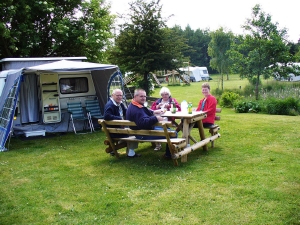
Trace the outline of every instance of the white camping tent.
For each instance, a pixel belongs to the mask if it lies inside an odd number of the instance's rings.
[[[83,100],[90,97],[97,98],[100,106],[103,109],[111,93],[111,89],[118,88],[123,89],[123,81],[121,73],[118,66],[85,62],[79,62],[63,60],[55,62],[31,67],[24,68],[14,71],[8,72],[2,94],[0,97],[0,151],[5,149],[5,144],[9,135],[13,127],[13,131],[36,130],[44,130],[47,132],[66,132],[73,129],[68,129],[69,117],[65,108],[62,104],[66,102],[75,99]],[[57,101],[60,105],[60,121],[45,123],[42,118],[43,108],[43,96],[42,76],[51,74],[55,74],[57,78],[57,94],[52,96],[57,96]],[[86,84],[85,91],[68,93],[63,93],[60,84],[63,81],[72,79],[78,81],[82,81],[86,80]],[[21,119],[16,121],[19,124],[14,124],[13,118],[17,113]],[[94,89],[94,93],[89,91]],[[15,109],[18,105],[18,110]]]

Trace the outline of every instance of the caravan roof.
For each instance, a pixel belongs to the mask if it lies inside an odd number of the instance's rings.
[[[88,58],[86,57],[30,57],[26,58],[4,58],[0,60],[0,62],[15,62],[32,61],[55,61],[67,59],[70,60],[85,60]]]
[[[18,69],[26,67],[35,66],[43,64],[50,63],[55,61],[66,60],[70,60],[74,61],[81,62],[84,60],[87,60],[87,57],[35,57],[30,57],[28,58],[4,58],[0,60],[1,65],[3,70]]]
[[[79,62],[66,60],[63,60],[55,62],[40,65],[36,66],[28,67],[24,68],[24,73],[30,73],[38,71],[48,71],[59,72],[78,71],[84,71],[101,70],[105,70],[109,69],[118,68],[118,66],[114,65],[85,62]]]

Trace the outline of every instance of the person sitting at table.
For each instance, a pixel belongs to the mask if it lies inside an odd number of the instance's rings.
[[[153,127],[155,123],[159,121],[163,121],[164,120],[162,116],[159,115],[163,112],[161,109],[155,110],[148,109],[148,108],[144,106],[144,104],[146,100],[146,94],[145,90],[141,89],[136,89],[134,92],[134,97],[128,107],[126,115],[126,119],[132,121],[136,123],[137,127],[130,127],[131,129],[138,130],[142,129],[149,130],[160,130],[163,128],[159,127]],[[152,136],[140,135],[136,135],[136,139],[147,140],[159,139],[163,139],[166,137],[160,136]],[[164,155],[165,159],[171,159],[171,155],[168,144],[167,146],[166,144],[166,151]]]
[[[104,110],[104,119],[107,120],[123,120],[126,116],[126,112],[127,110],[125,106],[122,101],[123,97],[123,91],[119,89],[115,89],[112,93],[111,97],[107,103],[106,104]],[[140,157],[142,155],[140,154],[136,154],[134,148],[135,150],[138,146],[138,142],[127,142],[128,151],[127,156],[130,158]],[[111,134],[112,138],[115,138],[128,137],[128,135],[120,134]],[[113,127],[117,127],[119,126],[115,126]],[[113,155],[113,153],[110,154]]]
[[[204,98],[200,100],[200,101],[196,110],[197,111],[205,111],[207,115],[207,117],[206,118],[202,120],[203,126],[205,128],[209,128],[213,126],[215,121],[216,110],[217,102],[216,98],[210,93],[210,87],[209,83],[206,82],[202,84],[202,93],[204,96]]]
[[[174,101],[176,108],[179,110],[177,111],[181,111],[181,109],[180,105],[176,99],[171,97],[171,93],[169,89],[166,87],[162,87],[159,93],[160,93],[161,98],[160,98],[154,102],[153,103],[151,107],[152,110],[162,109],[165,110],[170,111],[172,101],[173,103]],[[156,146],[154,150],[157,151],[161,149],[161,145],[160,143],[156,143]],[[174,118],[169,118],[168,120],[173,122],[171,123],[175,123],[175,119]]]

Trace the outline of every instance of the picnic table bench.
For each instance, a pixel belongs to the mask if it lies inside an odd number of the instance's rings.
[[[212,136],[218,133],[220,129],[220,126],[216,124],[215,124],[207,129],[209,129],[209,132]],[[216,113],[221,113],[222,109],[223,108],[216,108]],[[218,114],[217,116],[216,114],[215,119],[217,121],[221,120],[221,118]],[[213,149],[214,145],[214,141],[211,142],[211,146]]]
[[[108,145],[105,151],[108,153],[113,152],[117,158],[119,155],[118,150],[127,147],[127,142],[132,141],[136,142],[165,143],[167,144],[171,153],[174,165],[178,165],[177,159],[182,157],[193,151],[202,147],[206,145],[214,140],[220,136],[218,133],[210,137],[200,141],[191,146],[187,146],[186,138],[176,138],[177,134],[176,131],[167,128],[172,127],[172,121],[164,121],[156,123],[154,126],[162,127],[162,130],[134,130],[129,128],[130,126],[132,127],[136,126],[135,122],[127,120],[109,120],[99,119],[97,123],[101,124],[102,128],[106,135],[106,139],[103,144]],[[164,137],[164,139],[146,140],[136,138],[135,135],[159,136]],[[127,136],[125,137],[113,137],[112,133],[113,134],[122,134]],[[112,127],[117,126],[119,127]]]

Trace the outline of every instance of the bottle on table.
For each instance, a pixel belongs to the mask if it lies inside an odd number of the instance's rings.
[[[171,108],[170,109],[171,113],[176,113],[176,105],[174,101],[172,101],[171,104]]]
[[[188,113],[187,107],[188,109],[188,105],[186,101],[187,100],[183,100],[181,103],[181,112],[184,113]]]
[[[188,104],[188,114],[192,114],[192,103],[190,101]]]

